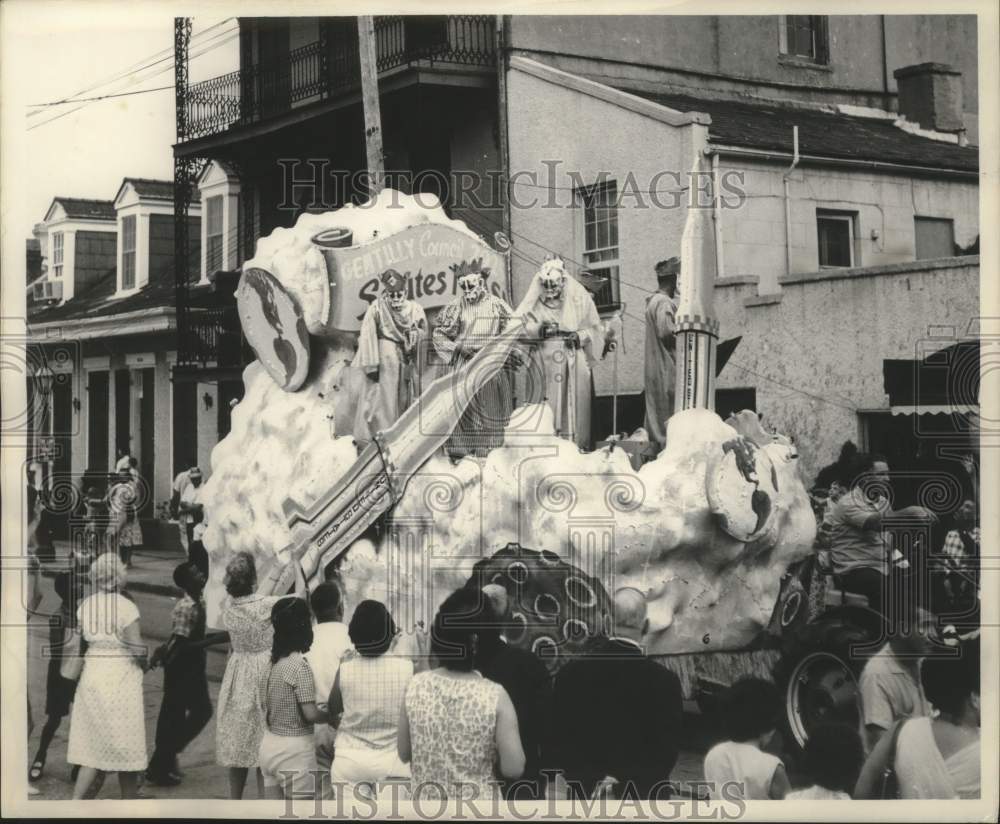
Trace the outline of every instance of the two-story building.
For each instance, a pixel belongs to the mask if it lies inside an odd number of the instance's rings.
[[[413,189],[440,191],[439,178],[450,175],[445,207],[487,238],[500,229],[513,241],[510,278],[515,302],[546,255],[559,254],[575,269],[605,276],[598,308],[624,315],[624,344],[615,381],[611,362],[597,366],[596,436],[609,433],[614,390],[622,427],[635,428],[643,419],[644,300],[656,289],[655,262],[677,254],[691,192],[707,192],[715,226],[716,301],[724,338],[743,338],[719,379],[718,407],[759,408],[770,426],[797,437],[807,475],[830,460],[847,437],[879,450],[900,443],[899,428],[916,431],[911,412],[891,402],[883,369],[887,361],[917,360],[922,331],[944,324],[963,339],[978,309],[978,153],[976,19],[973,15],[843,16],[544,16],[375,18],[386,170],[411,174]],[[351,18],[241,19],[239,70],[186,88],[175,157],[190,163],[204,157],[226,162],[241,184],[238,263],[251,255],[255,239],[309,209],[334,208],[360,193],[349,180],[365,163],[355,23]],[[697,152],[709,160],[709,180],[689,180]]]
[[[30,452],[45,467],[46,484],[55,490],[54,500],[71,505],[70,487],[82,492],[89,485],[99,485],[124,451],[135,457],[149,492],[141,516],[153,518],[154,504],[169,499],[173,474],[196,463],[209,467],[209,453],[219,438],[220,427],[227,432],[229,408],[215,383],[173,383],[170,370],[176,360],[175,255],[172,182],[125,177],[112,201],[55,197],[43,221],[34,227],[46,271],[30,286],[27,329],[36,369],[27,382],[30,402],[43,408]],[[214,290],[207,276],[200,277],[202,221],[197,197],[191,208],[188,250],[195,274],[190,292],[195,306],[212,305]],[[38,439],[48,437],[47,450]]]

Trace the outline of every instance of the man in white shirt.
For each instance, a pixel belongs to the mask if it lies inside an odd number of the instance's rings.
[[[866,662],[860,677],[859,688],[862,707],[862,739],[867,752],[871,752],[880,739],[899,719],[930,715],[931,708],[921,688],[920,669],[924,657],[932,651],[935,634],[935,618],[927,611],[918,607],[910,607],[904,614],[899,626],[883,647]]]
[[[310,597],[310,605],[317,622],[314,626],[313,643],[305,656],[312,671],[316,689],[316,704],[319,709],[326,711],[329,697],[339,669],[342,657],[352,646],[347,627],[342,621],[344,609],[340,587],[333,581],[325,581],[316,587]],[[328,774],[333,758],[336,729],[328,723],[314,725],[317,765]]]
[[[196,466],[187,471],[188,480],[180,493],[178,508],[181,543],[186,553],[190,554],[190,545],[193,539],[193,532],[195,524],[195,511],[200,505],[201,486],[203,477],[200,468]]]

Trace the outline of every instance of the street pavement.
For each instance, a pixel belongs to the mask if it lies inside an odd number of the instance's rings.
[[[135,554],[128,587],[138,606],[143,637],[151,651],[169,637],[174,596],[180,594],[172,583],[172,570],[183,558],[149,549]],[[146,784],[141,789],[141,797],[161,799],[224,799],[228,797],[225,769],[215,763],[215,717],[179,757],[184,779],[177,787],[159,787]],[[47,659],[43,651],[48,644],[47,615],[59,605],[50,577],[42,576],[43,601],[29,624],[28,692],[32,705],[35,728],[29,739],[28,757],[33,758],[44,721],[45,686]],[[63,800],[72,798],[71,767],[66,763],[69,723],[67,716],[58,730],[48,752],[45,774],[34,786],[38,788],[37,800]],[[145,674],[143,679],[147,750],[152,752],[162,692],[163,671],[159,669]],[[682,782],[701,779],[704,747],[696,745],[682,751],[671,779]],[[210,695],[214,708],[217,704],[219,686],[225,669],[227,646],[210,648],[207,665]],[[701,741],[701,719],[695,714],[685,713],[685,739]],[[98,797],[102,799],[118,799],[117,779],[109,775]],[[256,798],[256,787],[251,779],[245,798]]]

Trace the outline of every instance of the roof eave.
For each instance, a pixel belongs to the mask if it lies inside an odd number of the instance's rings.
[[[825,166],[876,169],[899,174],[978,180],[980,176],[979,170],[967,170],[894,163],[886,161],[799,154],[799,166],[803,163],[816,166]],[[776,150],[767,150],[710,142],[705,151],[709,155],[714,154],[787,163],[793,159],[793,153]]]
[[[550,66],[523,56],[511,56],[509,63],[511,68],[545,81],[604,101],[672,126],[685,126],[694,124],[711,125],[711,119],[708,114],[695,111],[681,112],[651,100]]]
[[[167,331],[176,328],[175,315],[176,311],[172,305],[117,314],[88,316],[83,318],[69,318],[40,323],[32,323],[29,317],[27,325],[27,333],[31,337],[53,330],[59,330],[63,338],[74,339],[93,338],[105,336],[120,336],[146,332]]]

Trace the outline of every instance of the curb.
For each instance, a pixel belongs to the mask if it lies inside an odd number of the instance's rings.
[[[175,598],[180,598],[184,594],[180,589],[173,585],[142,582],[140,581],[131,581],[126,584],[126,589],[132,591],[165,596]]]
[[[126,584],[126,589],[135,592],[140,592],[176,598],[182,597],[184,593],[179,588],[172,584],[161,584],[157,583],[131,580]],[[44,568],[41,572],[42,577],[50,579],[54,579],[57,573],[56,571],[50,568]]]

